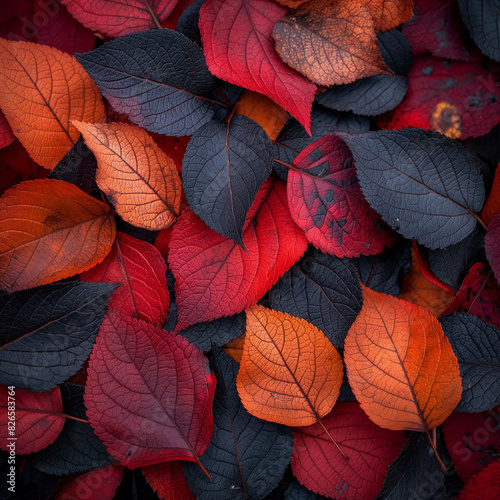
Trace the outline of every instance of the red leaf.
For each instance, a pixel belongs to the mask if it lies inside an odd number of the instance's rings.
[[[500,108],[499,91],[494,82],[492,74],[478,63],[445,60],[426,55],[414,59],[409,75],[409,87],[404,99],[395,109],[378,120],[380,127],[390,129],[398,129],[416,127],[437,131],[453,139],[464,139],[487,134],[500,120]]]
[[[0,385],[0,406],[3,417],[0,421],[0,450],[9,451],[7,445],[15,443],[15,454],[26,454],[36,452],[48,446],[54,442],[62,430],[65,420],[60,389],[56,387],[48,392],[38,393],[19,389],[15,389],[15,395],[9,394],[8,388]],[[15,402],[15,430],[13,435],[9,433],[7,414],[10,405]],[[15,437],[17,441],[9,441],[8,437]]]
[[[122,286],[115,291],[108,305],[114,309],[123,316],[130,316],[141,319],[156,326],[162,326],[167,318],[169,306],[169,296],[165,274],[166,270],[166,264],[159,252],[153,245],[123,233],[118,232],[111,251],[103,261],[89,270],[80,274],[80,280],[88,282],[122,283]]]
[[[32,0],[17,0],[10,2],[3,2],[0,14],[0,36],[9,40],[26,41],[35,41],[36,33],[35,25],[33,23]]]
[[[81,23],[92,30],[103,33],[111,37],[118,37],[126,34],[154,28],[160,28],[162,23],[169,15],[177,4],[177,0],[127,0],[126,4],[118,0],[62,0],[69,12]]]
[[[471,60],[475,58],[471,53],[470,49],[474,47],[460,13],[457,0],[415,0],[415,16],[401,27],[410,44],[414,55],[420,55],[428,51],[434,56],[451,59],[464,60]],[[480,52],[475,48],[476,53]]]
[[[480,413],[464,413],[458,412],[452,413],[443,425],[444,438],[452,461],[463,483],[469,481],[472,477],[497,458],[500,447],[500,436],[498,432],[498,427],[500,420],[500,406],[495,409]]]
[[[478,262],[472,266],[455,296],[454,300],[442,314],[444,315],[456,312],[462,312],[471,314],[500,328],[500,286],[496,280],[490,267],[484,263]]]
[[[500,459],[499,459],[469,481],[456,499],[459,500],[476,500],[480,498],[483,500],[497,500],[500,496]]]
[[[187,7],[192,4],[195,0],[179,0],[175,7],[164,22],[162,22],[162,28],[170,29],[175,30],[177,26],[179,18]]]
[[[372,423],[356,402],[341,402],[336,405],[330,414],[325,417],[321,421],[333,438],[350,459],[345,459],[325,433],[319,423],[294,431],[294,446],[291,464],[293,473],[304,486],[317,493],[333,498],[338,498],[339,493],[343,498],[371,499],[381,490],[388,467],[397,456],[405,444],[406,438],[403,432],[383,429]]]
[[[485,249],[488,260],[498,282],[500,283],[500,213],[494,216],[491,220],[488,227],[488,231],[485,238]]]
[[[322,251],[338,257],[357,257],[361,255],[370,255],[379,253],[393,242],[394,238],[384,227],[379,215],[372,210],[362,193],[358,182],[351,152],[343,140],[336,136],[327,135],[306,147],[296,158],[288,174],[287,189],[289,208],[293,219],[304,232],[309,242]]]
[[[15,137],[6,119],[4,114],[0,112],[0,149],[7,146],[15,140]]]
[[[165,500],[195,500],[195,497],[189,488],[183,470],[181,462],[175,461],[172,461],[149,466],[142,468],[143,474],[150,485],[157,494],[160,499]]]
[[[88,29],[74,19],[69,13],[64,5],[56,1],[40,0],[35,0],[34,5],[34,18],[39,21],[35,24],[37,41],[39,44],[48,45],[70,54],[87,52],[94,48],[95,38],[94,34]]]
[[[272,30],[277,21],[285,15],[287,9],[269,0],[207,0],[200,10],[200,28],[208,69],[216,76],[232,83],[266,95],[293,115],[310,134],[310,114],[316,86],[305,77],[285,64],[277,54],[272,37]]]
[[[273,183],[270,179],[262,185],[247,216],[243,232],[243,241],[246,251],[233,241],[223,237],[206,226],[190,209],[186,209],[180,217],[172,232],[169,254],[169,264],[174,274],[178,315],[177,330],[181,330],[192,324],[238,313],[256,303],[291,265],[297,261],[307,248],[307,239],[291,219],[286,198],[286,188],[280,180]]]
[[[106,500],[114,498],[116,491],[122,480],[124,469],[116,465],[110,465],[99,469],[95,469],[81,475],[63,480],[58,489],[56,494],[53,498],[56,500],[82,499],[89,500]]]
[[[112,456],[123,465],[133,469],[170,460],[182,460],[197,461],[210,442],[213,426],[211,407],[215,388],[215,377],[208,371],[208,361],[203,354],[181,336],[166,332],[142,321],[131,318],[122,318],[110,308],[106,315],[90,358],[88,379],[85,394],[85,403],[89,420],[96,433]]]

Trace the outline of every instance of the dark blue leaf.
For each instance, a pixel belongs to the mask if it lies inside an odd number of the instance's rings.
[[[270,174],[272,169],[272,143],[261,126],[245,116],[234,116],[229,124],[214,120],[201,127],[192,137],[187,147],[182,164],[182,179],[185,195],[191,209],[212,229],[222,235],[242,245],[242,233],[246,216],[260,187]]]
[[[378,33],[378,46],[385,63],[396,75],[407,76],[410,70],[412,61],[412,56],[410,43],[402,32],[396,29],[392,29],[384,32]]]
[[[118,112],[127,114],[132,122],[150,131],[173,136],[191,135],[201,126],[211,120],[217,107],[212,98],[214,87],[214,78],[208,70],[202,49],[182,34],[166,29],[156,29],[122,36],[90,52],[74,55],[96,83],[104,96]]]

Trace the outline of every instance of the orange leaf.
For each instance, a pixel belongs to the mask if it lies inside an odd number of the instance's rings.
[[[250,413],[259,418],[291,426],[304,426],[311,425],[330,412],[338,397],[343,376],[343,365],[339,354],[321,331],[305,320],[259,306],[246,310],[247,328],[242,358],[237,378],[237,389],[244,406]]]
[[[277,3],[283,6],[291,8],[295,8],[308,1],[310,0],[275,0]]]
[[[223,346],[222,345],[222,349],[238,363],[240,363],[243,355],[243,351],[245,339],[245,332],[243,334],[230,341]]]
[[[374,25],[370,12],[365,6],[356,2],[335,2],[331,0],[312,0],[287,13],[274,27],[273,34],[277,51],[282,60],[317,84],[328,86],[349,83],[361,78],[381,74],[392,74],[385,64],[378,48]]]
[[[437,317],[444,311],[453,300],[454,295],[428,280],[421,271],[414,248],[411,248],[411,266],[409,272],[403,279],[401,287],[401,291],[398,297],[403,300],[413,303],[422,307]]]
[[[500,161],[496,169],[492,187],[490,193],[481,213],[481,218],[487,226],[491,220],[500,210]]]
[[[101,95],[96,85],[75,58],[54,48],[33,43],[9,41],[0,38],[0,105],[14,133],[35,161],[46,168],[53,168],[67,152],[78,137],[78,131],[71,124],[72,119],[90,122],[103,122],[106,117]]]
[[[275,140],[286,122],[290,116],[287,111],[270,99],[262,94],[248,90],[245,90],[236,105],[236,109],[235,114],[244,115],[256,122],[263,128],[271,140]]]
[[[62,181],[49,179],[22,182],[7,191],[0,199],[0,288],[12,292],[45,284],[69,277],[88,269],[104,259],[110,250],[116,234],[114,217],[110,207],[88,195],[72,184]]]
[[[372,421],[381,427],[393,430],[410,430],[427,432],[441,424],[455,408],[461,399],[462,385],[457,359],[437,319],[423,308],[402,300],[363,287],[364,304],[360,313],[351,327],[345,341],[345,360],[349,382],[356,398]]]
[[[376,31],[385,31],[393,28],[407,21],[412,17],[413,11],[413,0],[360,0],[360,3],[364,5],[371,13]]]
[[[98,167],[96,178],[97,185],[113,203],[118,214],[127,222],[135,226],[151,230],[162,230],[172,225],[179,214],[181,195],[181,181],[175,163],[157,145],[148,133],[136,126],[123,123],[95,124],[73,122],[84,138],[87,145],[96,156]]]

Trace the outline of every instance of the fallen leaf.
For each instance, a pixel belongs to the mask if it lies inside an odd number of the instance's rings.
[[[233,359],[238,363],[240,363],[243,355],[243,349],[246,336],[244,332],[243,334],[230,341],[223,346],[223,350]]]
[[[96,433],[112,456],[123,465],[133,469],[170,460],[191,460],[199,463],[199,458],[209,444],[213,424],[211,408],[216,380],[208,370],[208,359],[182,337],[157,329],[143,321],[121,317],[110,308],[106,315],[90,359],[89,374],[85,391],[85,403],[89,420]]]
[[[500,495],[500,458],[472,478],[463,488],[457,498],[457,500],[476,500],[477,498],[481,498],[485,500],[496,500]]]
[[[73,185],[60,180],[46,179],[23,182],[8,190],[0,199],[0,231],[2,235],[0,242],[0,288],[12,292],[53,282],[83,272],[104,259],[111,249],[116,233],[115,223],[111,209],[105,204],[88,195]]]
[[[243,354],[237,378],[238,393],[247,411],[258,418],[294,427],[310,425],[318,421],[330,412],[338,398],[343,376],[343,363],[337,351],[321,331],[305,320],[259,306],[246,310],[247,324]]]
[[[63,406],[59,387],[54,387],[51,391],[38,393],[15,388],[13,392],[5,386],[0,386],[0,407],[5,417],[0,424],[0,449],[9,452],[11,447],[6,447],[14,442],[16,454],[24,454],[35,453],[53,443],[63,428],[66,417],[63,412]],[[15,412],[15,428],[14,433],[9,433],[9,423],[13,421],[6,417],[11,414],[13,401],[14,402]]]
[[[410,430],[426,432],[440,425],[456,407],[461,398],[462,386],[457,359],[436,318],[422,308],[402,300],[363,288],[364,301],[362,309],[348,333],[345,343],[345,361],[350,386],[361,406],[373,422],[384,428],[394,430]]]
[[[179,215],[181,192],[181,181],[174,163],[156,144],[149,134],[139,127],[122,123],[96,124],[73,122],[84,138],[87,145],[97,158],[98,168],[96,176],[97,185],[113,203],[118,213],[126,222],[148,230],[160,230],[171,226]]]
[[[0,149],[5,147],[12,143],[16,138],[13,133],[11,128],[4,114],[0,112]]]
[[[407,21],[409,21],[413,13],[413,0],[360,0],[360,3],[367,8],[372,16],[376,32],[377,31],[385,31],[394,28]]]
[[[310,132],[310,113],[316,87],[306,78],[285,64],[276,52],[272,38],[273,28],[278,20],[286,13],[286,9],[268,0],[207,0],[200,9],[200,28],[205,55],[209,69],[217,77],[248,89],[264,94],[290,113]]]
[[[181,461],[170,461],[148,466],[142,468],[142,472],[149,484],[153,489],[161,500],[196,500],[196,498],[189,488],[183,470]]]
[[[49,169],[53,168],[66,153],[78,137],[78,132],[70,120],[79,120],[92,123],[105,121],[104,106],[98,88],[74,57],[51,47],[31,43],[8,41],[0,38],[0,83],[2,90],[0,97],[0,106],[6,117],[13,132],[36,162]],[[50,133],[50,140],[46,139]]]
[[[312,0],[285,14],[274,26],[273,35],[277,51],[282,60],[314,82],[326,86],[350,83],[361,78],[381,74],[393,74],[384,63],[378,48],[374,24],[369,10],[360,3],[334,2],[330,0]]]
[[[495,171],[495,175],[493,180],[493,184],[489,195],[483,208],[480,215],[485,224],[488,225],[491,220],[500,210],[500,167],[499,169],[500,161]]]

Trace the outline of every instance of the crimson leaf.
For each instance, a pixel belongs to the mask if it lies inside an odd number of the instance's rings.
[[[15,385],[17,388],[41,392],[50,390],[78,371],[90,353],[111,295],[118,285],[114,284],[66,282],[51,284],[9,294],[0,294],[0,385]]]
[[[191,209],[212,229],[222,235],[242,245],[242,233],[247,213],[260,187],[270,174],[272,169],[272,143],[261,126],[245,116],[234,116],[228,124],[216,121],[211,121],[196,131],[188,144],[182,165],[182,179],[185,195]]]

